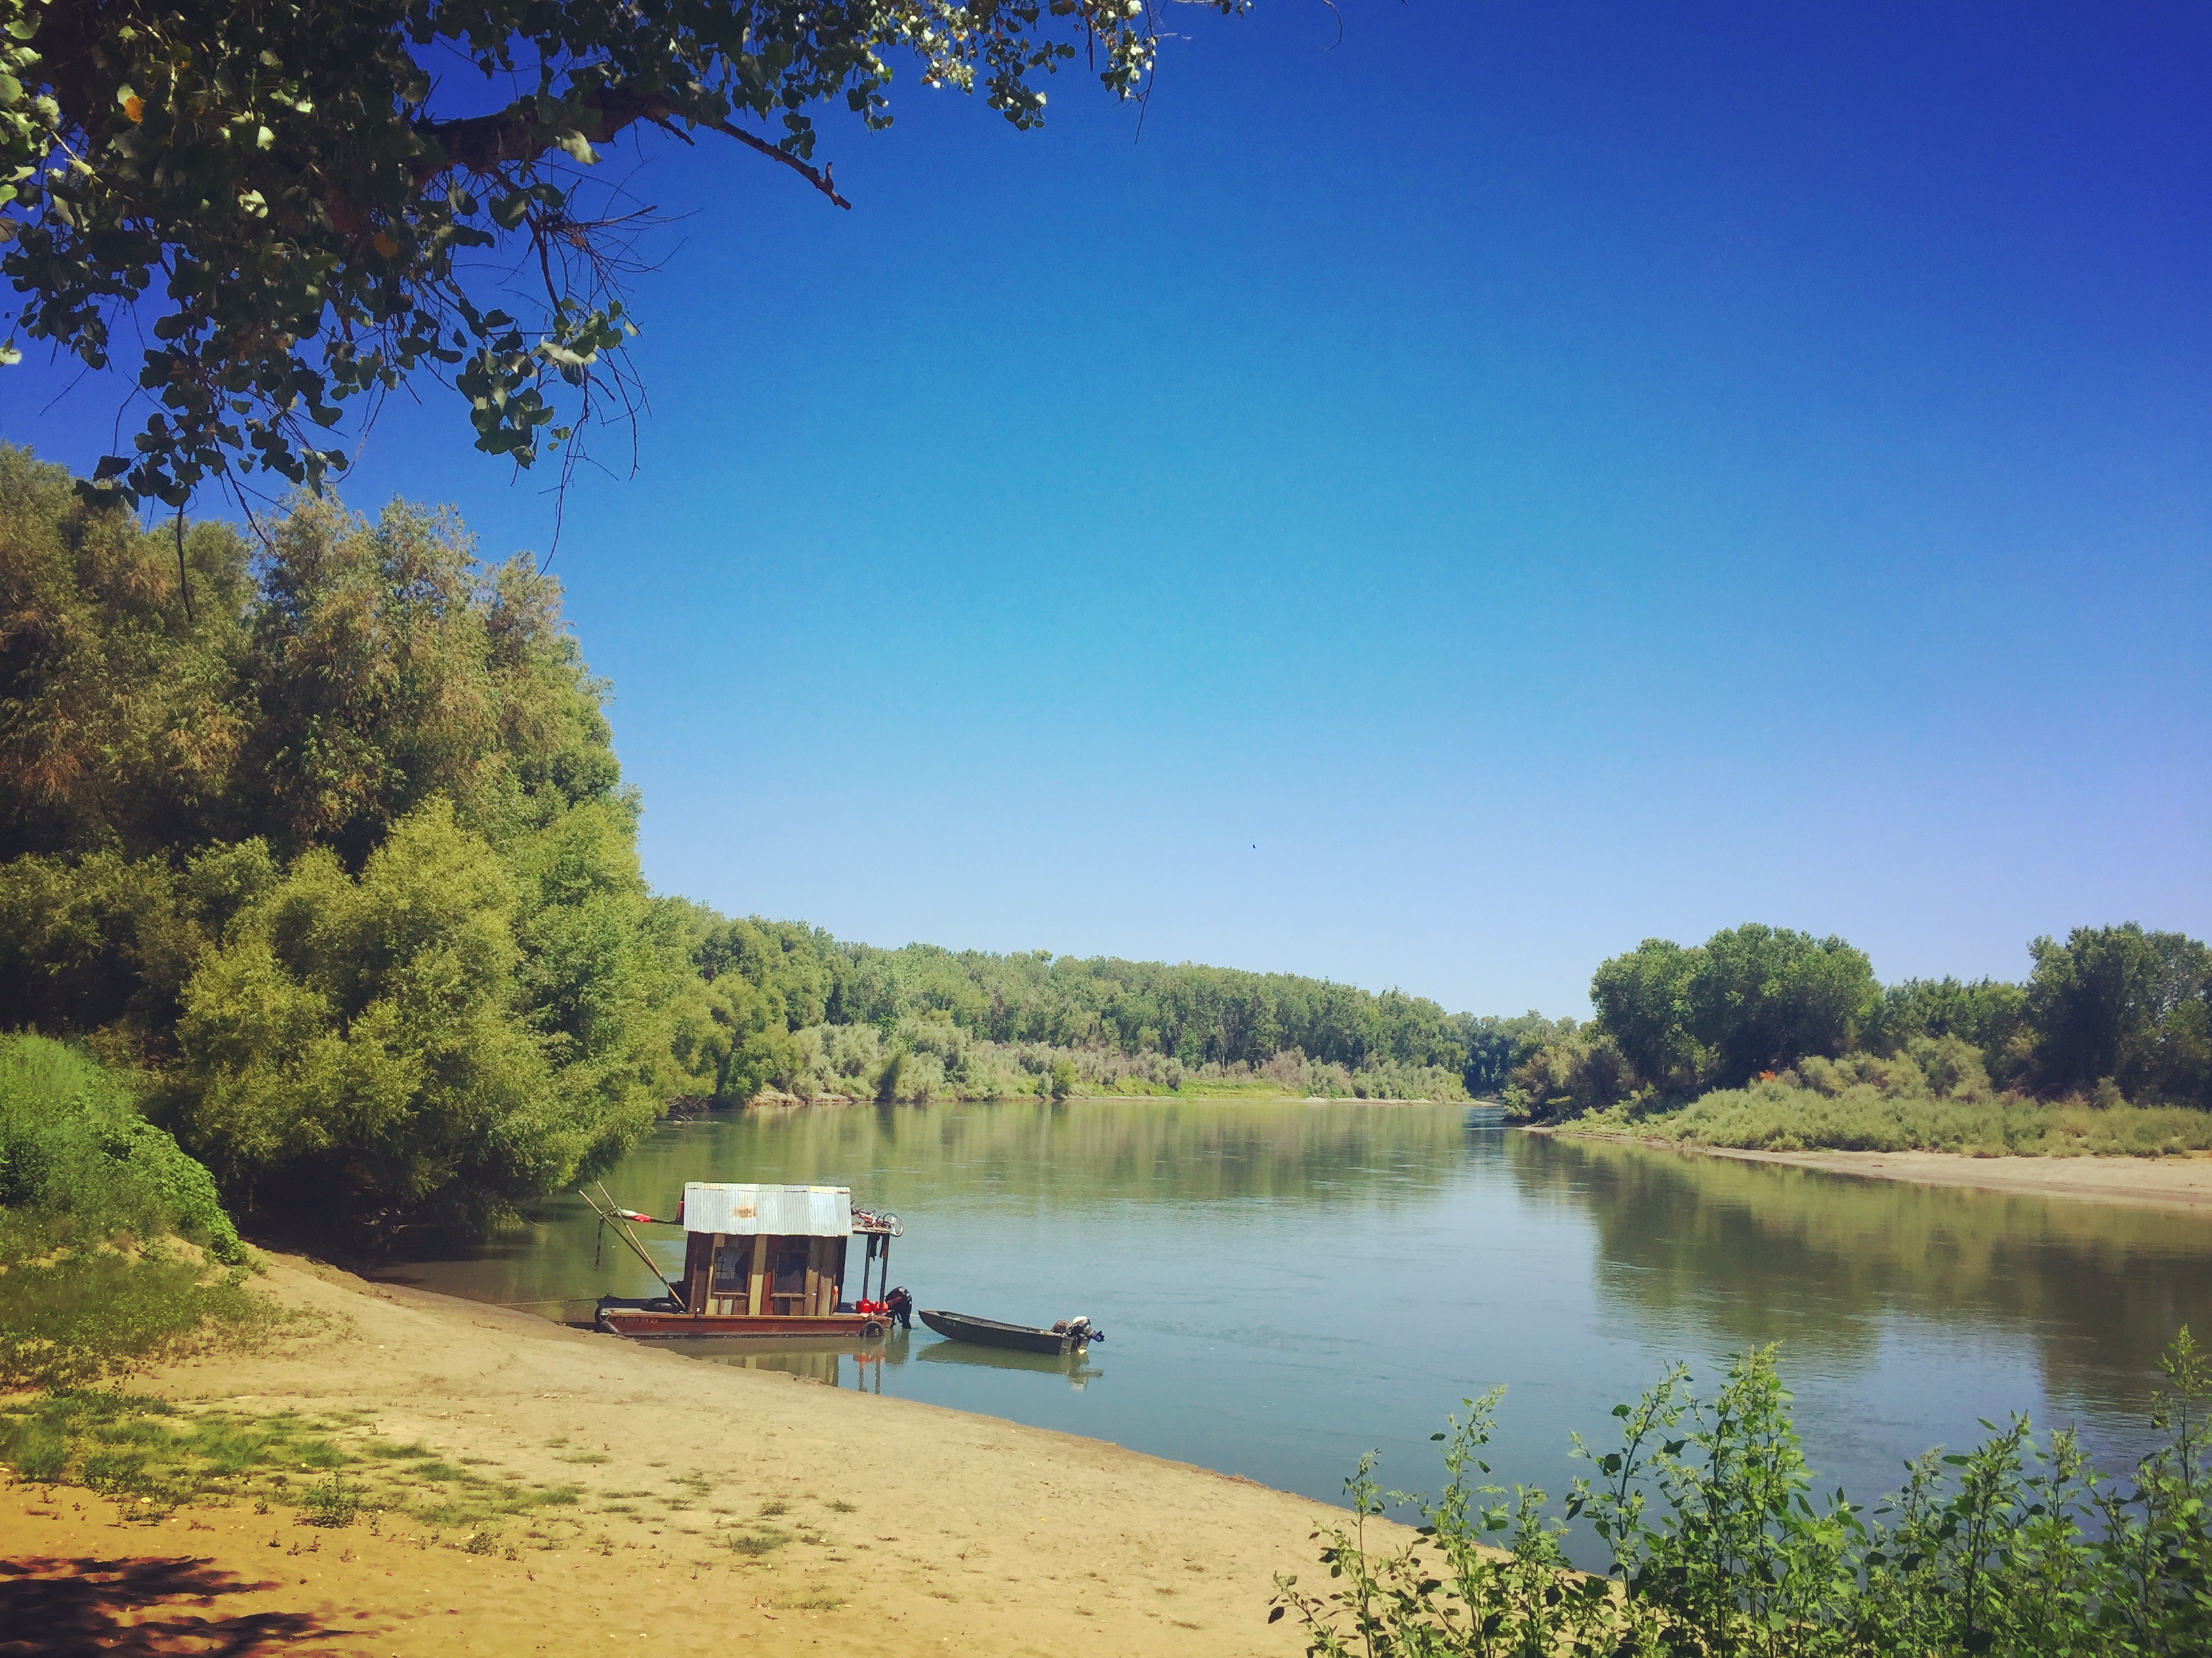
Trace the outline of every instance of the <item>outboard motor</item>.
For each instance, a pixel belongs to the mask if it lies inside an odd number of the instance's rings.
[[[909,1292],[902,1285],[890,1289],[884,1301],[887,1317],[896,1320],[902,1328],[910,1330],[913,1301]]]
[[[1103,1342],[1105,1338],[1103,1331],[1093,1326],[1087,1316],[1079,1315],[1073,1319],[1057,1321],[1052,1327],[1054,1333],[1071,1336],[1077,1345]]]

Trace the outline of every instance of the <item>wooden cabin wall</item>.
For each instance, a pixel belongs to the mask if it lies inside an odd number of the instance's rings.
[[[709,1234],[690,1231],[687,1234],[685,1266],[683,1278],[685,1309],[696,1314],[705,1309],[708,1300],[709,1278],[714,1239]]]
[[[685,1309],[694,1314],[722,1316],[782,1313],[821,1316],[833,1315],[842,1300],[849,1241],[845,1238],[722,1234],[694,1232],[687,1234],[684,1289]],[[775,1257],[780,1252],[804,1248],[806,1271],[800,1293],[778,1298],[774,1285]],[[719,1253],[726,1247],[740,1251],[742,1290],[732,1294],[726,1272],[718,1287],[714,1267]]]

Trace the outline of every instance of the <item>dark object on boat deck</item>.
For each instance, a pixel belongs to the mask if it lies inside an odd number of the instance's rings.
[[[1050,1329],[1016,1325],[941,1310],[921,1310],[918,1314],[930,1329],[950,1339],[1030,1352],[1060,1355],[1088,1343],[1103,1341],[1103,1332],[1092,1327],[1087,1317],[1061,1321]]]

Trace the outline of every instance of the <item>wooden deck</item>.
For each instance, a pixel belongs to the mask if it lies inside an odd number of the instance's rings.
[[[597,1326],[604,1331],[633,1338],[763,1338],[827,1337],[874,1338],[886,1334],[890,1320],[881,1314],[694,1314],[682,1312],[605,1308],[598,1314]]]

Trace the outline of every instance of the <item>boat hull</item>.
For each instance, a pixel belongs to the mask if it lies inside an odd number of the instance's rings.
[[[1076,1344],[1071,1336],[1043,1329],[1018,1326],[939,1310],[918,1310],[916,1314],[932,1330],[945,1338],[1020,1351],[1052,1355],[1066,1354]]]
[[[886,1335],[890,1321],[885,1315],[848,1314],[823,1315],[694,1315],[678,1311],[602,1308],[597,1316],[597,1326],[608,1332],[637,1339],[827,1337],[873,1338]]]

